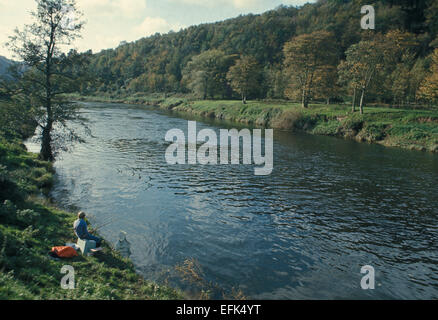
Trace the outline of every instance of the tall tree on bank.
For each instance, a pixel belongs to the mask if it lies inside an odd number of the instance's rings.
[[[245,105],[248,95],[256,93],[260,90],[261,80],[262,75],[260,66],[255,58],[251,56],[243,56],[236,61],[235,65],[230,68],[227,74],[227,78],[229,81],[231,86],[234,91],[241,95],[242,101]]]
[[[364,100],[367,91],[372,84],[378,72],[384,68],[384,51],[382,46],[383,40],[381,35],[377,35],[373,40],[363,40],[358,43],[351,46],[346,52],[346,59],[340,70],[351,70],[349,82],[352,87],[359,89],[360,97],[359,107],[361,115],[363,112]],[[343,75],[348,77],[348,72]]]
[[[419,95],[426,100],[430,102],[434,102],[438,101],[438,48],[434,50],[431,56],[431,60],[430,72],[423,81],[419,89]]]
[[[327,105],[330,104],[330,99],[335,97],[339,94],[340,88],[337,82],[338,78],[336,66],[327,66],[319,70],[315,75],[315,98],[324,99]]]
[[[352,93],[352,112],[356,111],[357,98],[357,94],[360,89],[360,76],[358,68],[357,68],[349,62],[342,60],[338,66],[338,83],[346,89]]]
[[[23,30],[16,29],[13,36],[10,36],[7,45],[15,54],[22,61],[29,67],[29,71],[25,73],[23,91],[30,96],[35,108],[39,113],[39,125],[41,129],[41,147],[40,158],[49,161],[54,161],[53,142],[52,137],[54,126],[58,124],[65,126],[67,120],[72,120],[78,117],[74,105],[63,100],[60,95],[70,91],[73,82],[68,73],[63,71],[67,56],[62,54],[60,49],[71,44],[79,36],[84,23],[79,20],[82,15],[77,9],[75,0],[36,0],[37,6],[36,12],[31,12],[34,19],[32,24],[24,26]],[[72,136],[76,137],[74,133],[70,132]]]
[[[412,34],[402,32],[397,30],[393,30],[384,35],[380,34],[371,34],[365,39],[347,49],[345,61],[341,63],[338,69],[340,78],[346,83],[355,89],[359,89],[360,97],[359,107],[361,115],[363,114],[364,102],[367,94],[372,86],[376,88],[380,86],[382,90],[385,90],[382,78],[389,78],[396,69],[399,63],[407,64],[407,58],[410,54],[410,50],[416,46],[415,38]],[[390,88],[385,91],[391,91]]]
[[[227,55],[223,52],[219,50],[207,50],[192,58],[184,69],[182,82],[196,95],[204,100],[209,97],[213,99],[215,95],[219,95],[223,97],[227,95],[229,86],[226,79],[226,75],[234,59],[234,56]]]
[[[302,107],[307,108],[309,101],[313,94],[313,90],[315,86],[315,75],[330,66],[336,66],[337,62],[337,49],[336,40],[333,33],[325,31],[317,31],[310,34],[305,34],[295,37],[285,44],[284,49],[284,63],[285,71],[290,79],[289,87],[286,89],[285,94],[288,98],[295,98],[299,94],[301,97]]]

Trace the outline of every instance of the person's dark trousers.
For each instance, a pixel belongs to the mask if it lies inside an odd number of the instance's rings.
[[[89,234],[85,237],[83,238],[86,240],[92,240],[96,241],[96,247],[100,247],[101,245],[101,239],[90,234]]]

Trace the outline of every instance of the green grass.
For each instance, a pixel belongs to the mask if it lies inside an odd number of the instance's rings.
[[[366,107],[364,115],[360,115],[359,112],[353,113],[348,105],[327,105],[313,104],[304,110],[299,104],[288,102],[274,102],[250,101],[245,105],[238,101],[185,101],[173,109],[177,111],[189,112],[197,115],[228,120],[259,126],[288,130],[301,130],[313,134],[335,136],[349,138],[364,142],[377,143],[387,146],[397,147],[438,152],[438,110],[409,110],[373,107]]]
[[[52,247],[75,241],[72,226],[75,215],[58,209],[39,195],[43,188],[50,188],[53,180],[53,170],[50,163],[39,161],[35,155],[27,152],[19,140],[5,139],[0,132],[0,299],[178,299],[183,297],[182,293],[167,286],[161,286],[145,280],[136,273],[134,266],[129,260],[122,257],[108,245],[104,245],[104,251],[93,257],[79,256],[71,259],[55,260],[49,258],[48,253]],[[74,266],[76,290],[65,290],[61,288],[60,281],[63,276],[60,272],[63,265]]]

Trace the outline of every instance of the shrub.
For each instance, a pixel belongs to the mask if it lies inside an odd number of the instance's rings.
[[[35,181],[38,188],[50,188],[53,184],[53,175],[50,173],[46,173],[40,177]]]
[[[297,129],[301,127],[300,124],[302,122],[303,114],[299,111],[294,109],[292,110],[287,110],[283,112],[278,114],[272,121],[272,127],[280,129],[289,130]]]
[[[386,132],[387,124],[381,123],[374,123],[368,124],[367,122],[363,128],[358,135],[358,138],[363,141],[373,142],[375,141],[379,141],[383,140],[386,136],[387,134]]]
[[[33,241],[36,236],[38,236],[39,232],[39,230],[34,228],[33,226],[29,226],[22,232],[21,237],[20,241],[21,240],[24,243],[28,245]],[[29,256],[31,256],[30,254]]]
[[[39,220],[40,216],[40,214],[30,209],[26,209],[24,210],[19,210],[16,212],[17,220],[28,225],[29,225],[33,224]]]
[[[356,117],[348,117],[342,121],[342,129],[343,127],[344,131],[348,131],[351,130],[357,133],[358,132],[362,129],[364,122],[362,118]]]

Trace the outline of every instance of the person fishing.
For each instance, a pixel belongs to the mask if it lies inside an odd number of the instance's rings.
[[[87,228],[87,224],[84,219],[86,215],[85,212],[81,211],[78,214],[78,219],[74,222],[73,227],[74,227],[74,231],[77,237],[82,240],[92,240],[96,241],[96,247],[100,247],[102,240],[99,238],[90,234]]]

